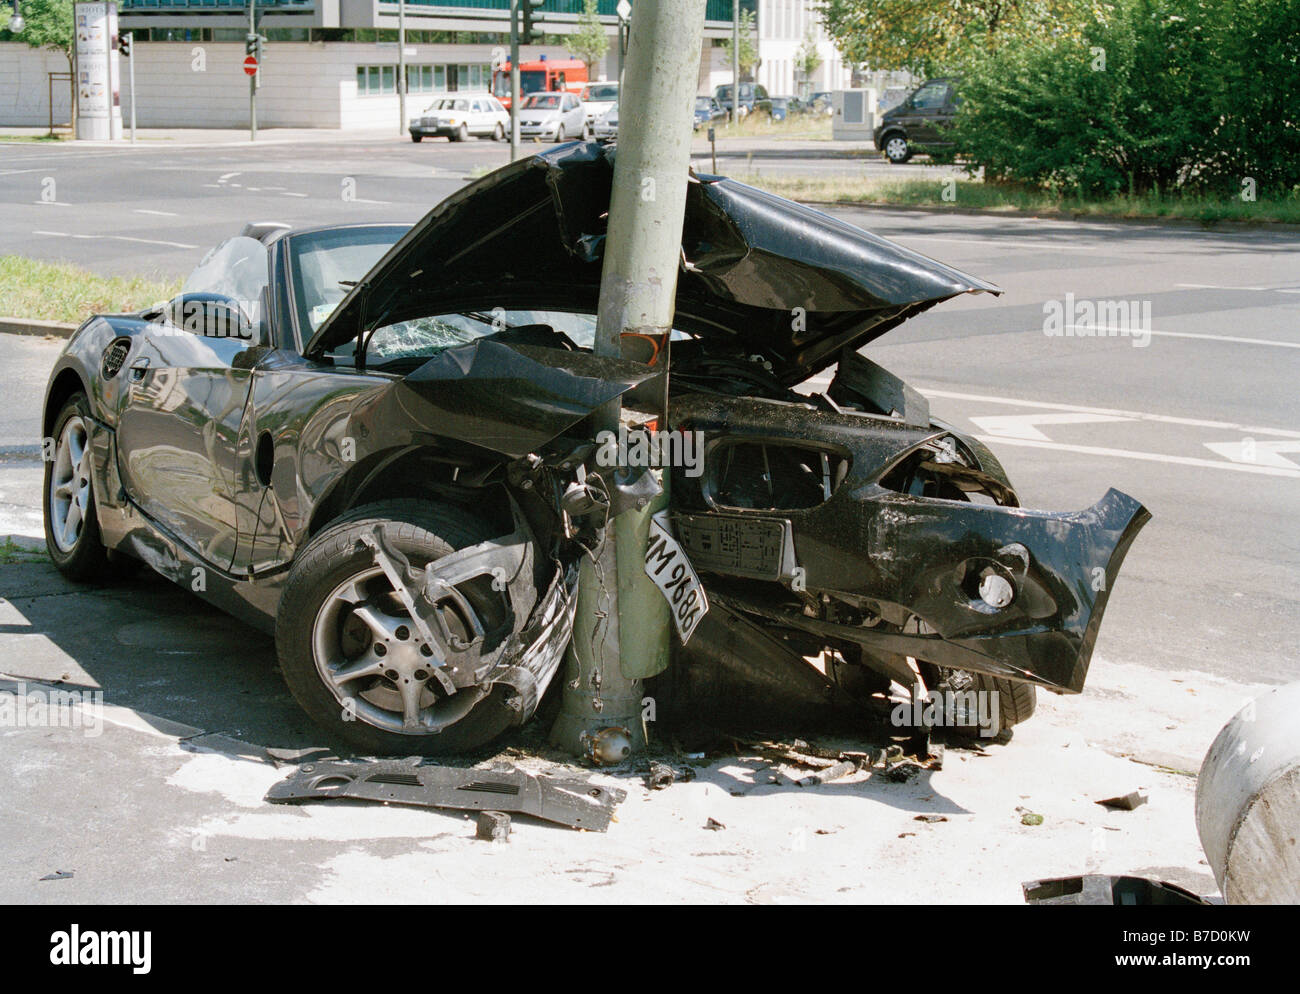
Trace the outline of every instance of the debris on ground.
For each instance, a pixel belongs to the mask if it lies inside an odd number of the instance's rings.
[[[70,879],[74,877],[75,871],[67,871],[57,870],[40,878],[40,881],[48,881]]]
[[[609,726],[593,732],[583,732],[580,738],[580,744],[584,758],[598,766],[616,765],[625,761],[631,756],[632,750],[631,732],[627,728],[620,726]]]
[[[918,777],[926,768],[913,761],[905,760],[892,765],[884,771],[883,775],[886,780],[893,783],[906,783]]]
[[[929,823],[933,823],[948,822],[947,816],[939,814],[919,814],[914,817],[914,821]]]
[[[726,830],[726,825],[711,817],[709,817],[704,826],[705,830],[717,831]]]
[[[1080,876],[1040,880],[1023,883],[1022,888],[1026,903],[1037,905],[1169,906],[1209,906],[1210,902],[1178,885],[1149,878],[1118,875],[1089,874]]]
[[[304,764],[270,789],[265,799],[272,803],[294,803],[312,800],[348,799],[424,807],[477,811],[502,811],[528,815],[577,829],[606,832],[614,814],[614,808],[627,797],[624,790],[607,788],[588,781],[529,774],[517,769],[463,769],[398,761],[318,762]]]
[[[1148,802],[1148,797],[1139,791],[1134,791],[1127,794],[1108,798],[1096,801],[1095,803],[1110,809],[1131,811]]]
[[[1021,815],[1021,824],[1027,826],[1039,826],[1043,824],[1044,820],[1044,815],[1028,811]]]
[[[477,815],[476,838],[481,840],[493,842],[508,842],[510,831],[510,815],[500,811],[482,811]]]
[[[676,769],[666,763],[655,760],[649,760],[645,767],[645,782],[648,789],[653,790],[662,790],[678,782],[688,782],[694,780],[696,775],[694,768],[690,766],[682,766]]]
[[[860,768],[856,763],[848,761],[842,761],[796,781],[797,785],[801,787],[815,786],[836,780],[857,772]]]

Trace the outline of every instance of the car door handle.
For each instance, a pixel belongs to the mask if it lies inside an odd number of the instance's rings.
[[[130,378],[132,382],[138,382],[142,381],[151,360],[147,357],[140,357],[130,364]]]

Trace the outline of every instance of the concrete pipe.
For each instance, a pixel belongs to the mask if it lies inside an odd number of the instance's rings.
[[[1275,689],[1250,703],[1229,721],[1212,744],[1201,767],[1196,794],[1195,813],[1201,843],[1225,901],[1230,904],[1300,904],[1300,728],[1300,682]]]

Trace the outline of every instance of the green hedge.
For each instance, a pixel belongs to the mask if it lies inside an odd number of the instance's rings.
[[[1019,41],[973,57],[962,69],[961,106],[955,125],[958,146],[993,181],[1014,182],[1080,196],[1177,192],[1238,196],[1249,177],[1259,198],[1294,196],[1300,186],[1300,0],[1116,0],[1102,18],[1089,21],[1077,38]]]

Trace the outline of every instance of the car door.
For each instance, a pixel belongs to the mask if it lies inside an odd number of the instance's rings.
[[[215,566],[228,570],[236,549],[237,523],[232,484],[240,423],[249,388],[251,366],[248,355],[255,342],[235,335],[214,336],[164,318],[146,330],[137,356],[128,367],[118,415],[117,437],[120,476],[128,496],[150,517]]]
[[[909,140],[917,144],[932,144],[941,140],[939,130],[948,104],[950,85],[945,81],[938,80],[928,82],[914,92],[911,98],[908,113],[911,123],[905,124]]]
[[[578,97],[567,93],[563,96],[565,131],[568,136],[579,137],[583,134],[586,123],[585,113]]]

